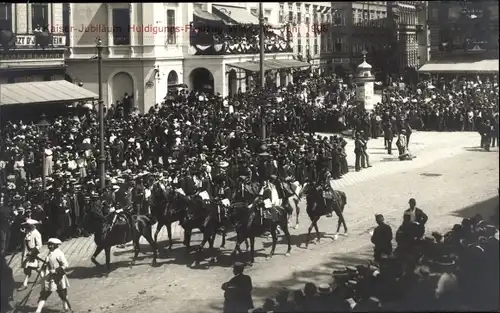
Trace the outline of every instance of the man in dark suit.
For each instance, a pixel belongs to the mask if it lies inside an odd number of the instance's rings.
[[[244,264],[239,262],[235,262],[233,268],[233,274],[236,275],[227,282],[223,284],[221,288],[225,291],[224,312],[227,313],[242,312],[246,312],[254,307],[251,293],[253,288],[252,283],[250,276],[243,274],[244,268]]]
[[[409,204],[410,208],[406,210],[405,209],[404,215],[409,215],[409,217],[410,221],[417,224],[418,233],[417,236],[419,238],[423,236],[425,232],[425,225],[428,219],[428,216],[420,209],[416,207],[416,201],[413,197],[409,200]]]
[[[379,263],[383,254],[387,255],[391,255],[392,251],[392,245],[393,233],[391,227],[385,223],[384,218],[382,214],[376,214],[375,218],[378,225],[372,233],[371,241],[374,245],[374,260]]]
[[[392,125],[390,121],[385,121],[383,126],[384,132],[384,146],[387,148],[388,154],[392,154],[392,144],[393,136]]]

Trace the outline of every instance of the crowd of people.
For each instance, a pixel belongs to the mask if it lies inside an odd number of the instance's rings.
[[[252,287],[251,278],[243,274],[244,264],[236,263],[234,267],[235,277],[221,287],[225,292],[225,301],[224,312],[358,312],[419,311],[497,311],[499,307],[498,265],[499,263],[498,218],[495,222],[496,226],[477,215],[471,218],[464,218],[461,223],[453,226],[451,230],[444,234],[433,232],[431,236],[424,236],[427,217],[416,205],[415,199],[410,199],[410,208],[403,214],[403,222],[394,235],[397,246],[393,249],[393,233],[391,227],[384,222],[384,217],[379,214],[375,216],[377,226],[371,234],[374,247],[374,260],[364,265],[348,266],[343,269],[333,271],[331,283],[317,285],[311,282],[306,283],[303,289],[295,290],[284,289],[278,292],[276,296],[267,298],[261,306],[255,309],[251,295]]]
[[[182,188],[199,192],[196,182],[218,171],[221,163],[228,163],[227,169],[233,181],[242,174],[261,184],[273,171],[282,180],[289,176],[302,183],[316,179],[318,163],[326,159],[331,177],[338,180],[348,171],[346,141],[341,135],[326,137],[313,135],[317,132],[337,133],[348,128],[355,129],[355,171],[371,165],[366,150],[368,140],[385,134],[387,152],[391,153],[392,137],[397,137],[400,157],[406,155],[411,133],[411,125],[418,129],[462,130],[447,123],[447,112],[457,112],[466,118],[463,122],[464,130],[477,130],[488,123],[493,130],[483,133],[489,141],[498,125],[498,85],[494,79],[457,79],[444,83],[437,81],[413,87],[391,88],[384,91],[383,100],[371,113],[353,103],[355,86],[348,78],[346,82],[312,72],[295,74],[294,83],[286,87],[259,91],[239,92],[230,98],[183,90],[168,95],[163,103],[156,104],[144,116],[133,108],[132,97],[127,95],[122,102],[112,104],[107,113],[105,141],[106,190],[99,195],[99,128],[95,110],[84,110],[82,114],[55,118],[47,129],[42,129],[33,123],[14,121],[2,124],[0,169],[1,203],[10,207],[16,212],[18,222],[14,228],[18,228],[23,216],[34,216],[52,225],[43,228],[44,238],[54,235],[64,239],[89,233],[85,227],[85,215],[99,199],[106,199],[105,204],[112,206],[134,206],[138,212],[147,212],[151,185],[160,175],[178,183],[186,178],[190,182]],[[14,231],[11,237],[11,249],[19,244],[21,234]],[[265,140],[260,140],[260,128],[264,122],[268,135]],[[437,119],[425,118],[424,112],[435,112]],[[263,172],[260,166],[262,162],[272,164]],[[267,159],[258,155],[264,150],[271,155]],[[263,113],[262,102],[268,103]]]

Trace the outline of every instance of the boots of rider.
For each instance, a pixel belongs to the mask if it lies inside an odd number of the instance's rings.
[[[46,301],[44,300],[40,300],[38,303],[37,308],[35,313],[41,313]]]

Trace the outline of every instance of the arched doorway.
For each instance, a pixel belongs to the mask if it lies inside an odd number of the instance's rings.
[[[235,70],[233,69],[229,71],[228,76],[228,92],[229,96],[233,96],[237,91],[237,74]]]
[[[112,91],[112,97],[111,99],[112,103],[116,103],[118,101],[122,101],[126,93],[129,95],[133,94],[135,89],[133,80],[130,74],[123,72],[119,72],[113,76],[110,86]]]
[[[189,76],[189,80],[192,87],[194,91],[200,91],[208,93],[214,93],[214,78],[212,73],[208,69],[200,67],[193,70],[192,71]]]
[[[171,70],[169,73],[167,78],[167,82],[168,86],[174,85],[178,84],[178,75],[175,70]]]

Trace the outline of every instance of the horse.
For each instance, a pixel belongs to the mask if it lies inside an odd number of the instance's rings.
[[[100,208],[96,208],[87,214],[87,218],[91,219],[90,224],[94,225],[94,241],[96,245],[96,249],[90,260],[97,266],[101,265],[95,259],[104,249],[105,253],[107,270],[110,271],[110,255],[111,247],[133,241],[134,249],[134,256],[129,266],[133,266],[140,251],[140,246],[139,242],[141,235],[145,238],[153,249],[153,266],[157,265],[157,248],[156,243],[153,239],[152,234],[152,225],[156,222],[152,216],[146,215],[132,215],[129,211],[121,209],[104,216]]]
[[[237,236],[237,241],[231,255],[235,256],[237,252],[241,253],[240,244],[247,239],[250,239],[250,249],[251,263],[254,263],[254,252],[255,238],[263,233],[269,227],[272,237],[272,249],[266,259],[270,259],[274,254],[277,241],[277,226],[281,228],[287,240],[288,248],[285,255],[288,256],[291,250],[291,245],[290,234],[288,228],[288,213],[282,206],[274,206],[270,208],[265,208],[264,203],[260,197],[257,197],[250,206],[245,203],[235,203],[231,205],[228,214],[235,228]]]
[[[181,221],[185,213],[185,208],[179,204],[176,192],[170,187],[166,187],[162,182],[157,182],[153,185],[152,192],[152,198],[151,213],[156,219],[158,223],[155,231],[154,238],[155,243],[158,244],[158,235],[164,225],[166,227],[169,241],[168,249],[171,250],[173,245],[171,225],[172,223]]]
[[[307,184],[303,192],[306,196],[306,211],[311,221],[311,224],[308,229],[308,233],[306,239],[306,248],[308,247],[310,235],[314,226],[317,237],[317,241],[320,242],[320,235],[317,223],[321,217],[321,216],[329,214],[331,211],[328,207],[325,199],[323,189],[319,186],[312,184]],[[343,191],[333,190],[331,193],[333,210],[336,214],[338,218],[338,223],[335,238],[340,229],[342,224],[347,235],[347,228],[345,220],[343,216],[344,209],[347,202],[347,197]]]

